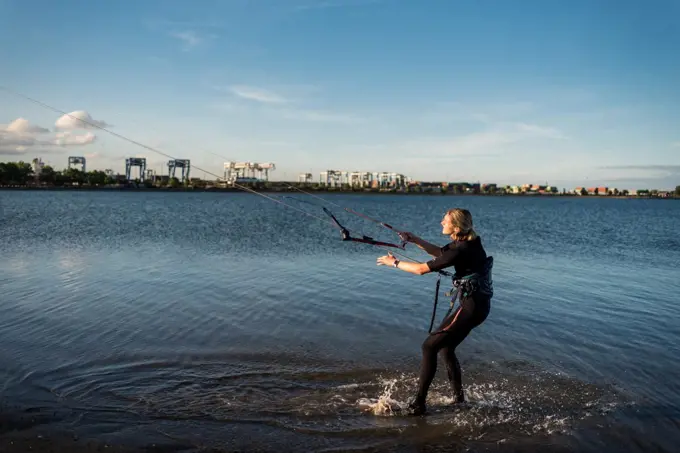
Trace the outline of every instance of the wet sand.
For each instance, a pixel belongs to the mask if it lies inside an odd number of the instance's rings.
[[[195,445],[183,444],[175,440],[169,439],[165,442],[161,440],[148,443],[106,442],[92,436],[82,437],[66,427],[60,425],[62,418],[58,411],[50,410],[21,409],[3,404],[0,408],[0,452],[4,453],[45,452],[67,452],[74,453],[97,452],[118,452],[122,453],[143,452],[163,452],[190,451],[195,449]]]

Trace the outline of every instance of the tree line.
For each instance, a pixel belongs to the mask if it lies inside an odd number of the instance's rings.
[[[117,184],[120,182],[116,177],[99,170],[83,172],[81,169],[69,168],[59,171],[55,170],[49,165],[44,166],[39,174],[35,175],[31,164],[19,160],[19,162],[0,162],[0,185],[5,186],[45,185],[50,186],[60,186],[81,185],[100,186]],[[182,185],[178,179],[174,177],[167,180],[156,181],[158,186],[181,187]],[[466,189],[462,184],[453,184],[445,192],[458,193],[465,193]],[[639,189],[635,195],[642,196],[657,196],[658,190]],[[184,185],[199,187],[205,186],[206,181],[194,181],[190,184],[187,180]],[[680,198],[680,185],[675,187],[674,196]],[[616,191],[610,195],[628,195],[627,191],[620,192]],[[152,182],[147,179],[144,183],[147,187],[152,187]],[[317,184],[312,184],[312,189],[320,189]],[[350,186],[341,188],[341,190],[351,190]],[[587,195],[586,189],[582,189],[582,195]],[[493,192],[501,191],[493,187]],[[265,183],[264,189],[270,184]],[[491,189],[484,192],[491,193]],[[440,188],[443,192],[445,189]]]
[[[101,170],[85,171],[75,168],[69,168],[59,171],[48,165],[44,166],[38,175],[35,174],[32,165],[22,161],[17,162],[0,162],[0,186],[46,186],[50,187],[73,186],[99,186],[116,185],[122,182],[117,175],[111,175]],[[205,187],[206,181],[195,181],[190,184],[188,180],[182,184],[176,176],[169,178],[159,178],[154,182],[150,179],[146,179],[142,184],[149,188],[154,186],[175,188],[192,186],[198,188]],[[139,178],[133,181],[139,186]]]
[[[84,172],[80,169],[70,168],[60,171],[55,170],[50,166],[46,165],[38,175],[35,174],[31,164],[20,161],[21,162],[0,162],[0,185],[33,185],[37,183],[49,185],[59,186],[76,184],[81,185],[85,184],[98,185],[114,184],[117,182],[114,177],[107,175],[105,172],[97,170]]]

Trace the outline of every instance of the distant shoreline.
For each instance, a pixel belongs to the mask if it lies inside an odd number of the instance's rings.
[[[356,190],[331,190],[325,189],[317,190],[306,188],[305,192],[316,194],[378,195],[408,195],[447,196],[471,196],[494,197],[573,198],[582,198],[633,199],[648,199],[679,200],[679,196],[664,197],[629,195],[580,195],[572,193],[550,193],[546,194],[534,193],[460,193],[425,191],[420,192]],[[150,192],[155,193],[178,192],[208,192],[231,193],[248,193],[248,191],[237,188],[225,188],[213,187],[207,188],[179,187],[175,188],[163,187],[133,187],[129,186],[117,187],[102,187],[84,186],[80,187],[62,186],[37,187],[33,186],[0,186],[0,190],[15,191],[93,191],[116,192]],[[253,187],[249,188],[260,193],[303,193],[293,189],[280,186],[275,188]]]

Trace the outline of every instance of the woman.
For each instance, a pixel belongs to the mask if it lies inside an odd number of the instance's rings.
[[[429,387],[435,375],[437,367],[437,354],[441,352],[447,366],[448,378],[452,385],[456,403],[461,403],[465,401],[462,385],[460,366],[455,354],[455,349],[467,336],[473,328],[481,324],[488,316],[490,309],[490,301],[493,294],[491,278],[492,257],[487,257],[480,238],[474,230],[471,213],[465,209],[450,209],[444,216],[441,222],[443,234],[449,235],[452,242],[440,248],[408,232],[400,233],[402,240],[413,243],[435,258],[425,263],[401,261],[390,254],[377,258],[377,265],[388,265],[416,275],[421,275],[438,271],[451,266],[455,267],[454,285],[460,297],[460,305],[455,311],[445,318],[437,330],[431,334],[422,345],[422,359],[418,391],[414,400],[409,406],[415,416],[426,412],[426,399]]]

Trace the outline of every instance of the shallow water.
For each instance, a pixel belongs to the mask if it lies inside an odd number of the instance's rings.
[[[494,256],[494,297],[489,318],[458,348],[469,404],[453,407],[442,366],[430,392],[430,416],[405,418],[400,411],[415,391],[421,343],[427,335],[436,276],[412,276],[374,263],[385,250],[369,245],[344,242],[318,206],[272,196],[323,219],[319,220],[250,193],[26,192],[0,191],[0,370],[3,404],[31,414],[48,414],[45,426],[113,442],[139,443],[172,442],[185,446],[276,451],[353,449],[405,451],[422,448],[537,452],[546,446],[567,451],[672,451],[680,441],[680,371],[680,326],[676,295],[680,287],[680,242],[675,231],[680,220],[680,202],[655,200],[367,195],[322,195],[333,203],[352,208],[442,244],[439,222],[445,209],[456,205],[471,209],[488,252]],[[327,205],[352,232],[397,242],[395,234],[333,205]],[[445,314],[447,282],[442,280],[438,319]],[[428,257],[410,245],[405,253],[421,261]],[[295,198],[318,202],[302,193]]]

